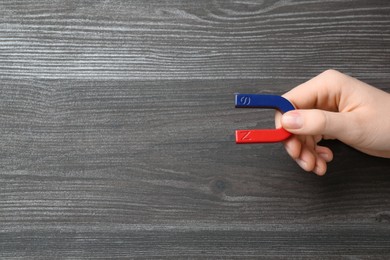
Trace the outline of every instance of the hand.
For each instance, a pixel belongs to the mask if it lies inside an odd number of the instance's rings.
[[[328,70],[282,95],[293,103],[297,110],[290,111],[282,115],[278,112],[276,116],[276,121],[277,128],[281,126],[295,135],[283,142],[288,153],[298,164],[302,168],[307,171],[312,171],[318,175],[324,175],[327,169],[327,163],[333,159],[333,152],[329,148],[316,144],[323,139],[337,139],[358,150],[371,155],[390,158],[390,94],[369,85],[365,83],[334,70]]]

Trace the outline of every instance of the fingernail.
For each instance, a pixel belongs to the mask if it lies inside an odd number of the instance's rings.
[[[314,173],[320,176],[323,176],[325,174],[325,170],[317,166],[316,166],[314,170],[313,171]]]
[[[304,161],[300,159],[297,159],[296,161],[299,166],[305,170],[306,170],[307,166],[307,163]]]
[[[299,112],[295,111],[290,111],[292,112],[285,113],[282,117],[282,123],[283,127],[290,129],[298,129],[302,127],[303,125],[303,119]]]
[[[323,159],[326,161],[328,161],[330,158],[328,154],[326,153],[319,153],[318,155]]]

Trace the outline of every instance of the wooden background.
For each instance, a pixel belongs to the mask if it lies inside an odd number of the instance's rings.
[[[261,256],[313,258],[318,257],[390,257],[390,160],[371,157],[358,152],[338,142],[328,142],[336,156],[324,178],[303,171],[288,157],[281,144],[253,145],[235,145],[233,135],[236,128],[273,126],[273,111],[234,109],[233,93],[237,92],[281,94],[328,68],[334,68],[390,92],[390,2],[386,0],[364,1],[326,1],[314,0],[290,1],[132,0],[66,0],[1,0],[0,8],[0,258],[36,259],[125,258],[255,258]]]

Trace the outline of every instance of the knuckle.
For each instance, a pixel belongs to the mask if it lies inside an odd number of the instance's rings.
[[[322,74],[327,77],[332,78],[336,78],[341,77],[339,76],[343,74],[342,73],[334,69],[328,69],[326,70],[325,70]]]
[[[326,133],[327,121],[328,123],[327,113],[321,110],[316,110],[314,114],[312,115],[312,119],[318,124],[312,124],[315,126],[313,130],[313,133],[320,135],[324,134],[325,131]]]
[[[344,74],[336,70],[332,69],[328,69],[321,74],[322,80],[324,80],[325,83],[326,81],[325,87],[323,90],[325,91],[324,95],[329,95],[329,93],[337,93],[340,91],[341,87],[347,78],[348,77]]]

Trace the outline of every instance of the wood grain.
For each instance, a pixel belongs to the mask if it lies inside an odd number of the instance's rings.
[[[390,92],[390,4],[386,1],[145,1],[42,1],[0,1],[0,258],[34,259],[79,258],[249,258],[266,257],[283,258],[388,257],[390,253],[390,160],[366,156],[338,142],[326,142],[335,152],[335,160],[330,165],[329,174],[322,178],[302,172],[289,158],[280,144],[258,145],[234,145],[233,132],[236,128],[272,126],[274,116],[268,111],[234,109],[233,96],[235,92],[283,93],[327,68],[335,68]]]
[[[34,1],[1,1],[1,52],[2,77],[17,78],[86,79],[185,79],[242,79],[275,78],[303,80],[327,68],[345,69],[362,77],[387,78],[389,71],[387,62],[390,58],[388,38],[390,25],[390,8],[386,1],[329,1],[323,4],[319,1],[215,1],[203,0],[192,3],[176,0],[164,2],[153,0],[144,5],[141,1],[59,1],[43,0],[38,3]]]

